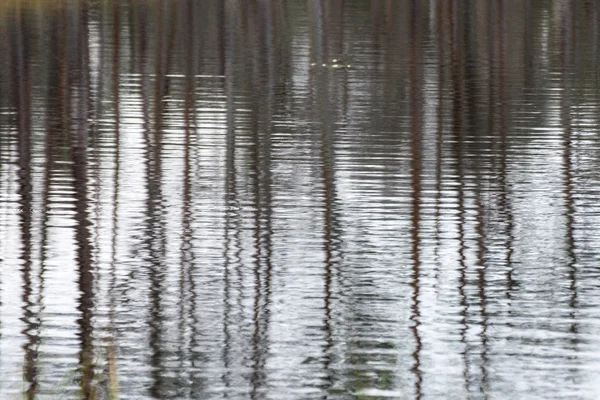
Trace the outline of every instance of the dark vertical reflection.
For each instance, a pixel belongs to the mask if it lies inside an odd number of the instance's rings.
[[[487,265],[485,255],[486,249],[485,238],[486,240],[485,213],[481,191],[478,190],[476,202],[477,246],[477,289],[480,305],[481,321],[481,378],[480,391],[484,398],[487,398],[488,372],[487,374],[488,352],[488,323],[486,289],[487,284],[486,279],[486,271]],[[477,185],[479,186],[481,178],[477,176]],[[479,187],[476,189],[482,189]]]
[[[272,269],[271,217],[272,213],[271,196],[272,174],[271,175],[272,127],[271,118],[273,114],[274,102],[274,68],[272,56],[273,46],[271,30],[273,7],[278,7],[273,3],[258,3],[249,7],[248,22],[249,26],[254,32],[254,43],[250,43],[253,54],[254,69],[251,78],[256,87],[255,97],[253,103],[251,127],[252,153],[252,186],[254,205],[253,237],[254,257],[253,271],[255,288],[253,310],[252,359],[253,365],[251,382],[252,388],[251,395],[253,399],[260,398],[260,394],[267,383],[265,365],[268,349],[268,335],[270,320],[270,304]],[[266,24],[261,27],[261,21]]]
[[[112,33],[114,41],[112,55],[112,83],[114,115],[114,173],[112,206],[111,225],[112,229],[110,245],[111,249],[110,272],[109,293],[116,293],[117,275],[117,245],[119,238],[119,209],[121,184],[120,180],[121,160],[121,124],[120,109],[121,105],[120,96],[120,74],[119,61],[121,52],[120,15],[120,3],[115,1],[112,5]],[[109,300],[109,337],[107,341],[108,363],[108,392],[112,395],[118,393],[117,348],[118,342],[116,324],[116,296],[112,295]]]
[[[21,257],[23,263],[21,269],[23,284],[23,292],[22,296],[23,306],[23,314],[22,321],[26,324],[23,333],[27,338],[24,348],[24,379],[28,385],[26,395],[28,399],[32,399],[36,396],[38,389],[38,372],[37,361],[39,354],[39,315],[37,315],[34,294],[32,247],[33,209],[31,143],[31,96],[27,29],[23,21],[21,8],[17,4],[14,11],[15,28],[12,38],[12,54],[14,73],[13,81],[18,83],[14,93],[17,116],[19,183],[19,193],[21,240],[22,244]]]
[[[316,106],[318,113],[318,128],[320,135],[319,161],[320,165],[320,178],[322,182],[323,222],[324,277],[323,293],[324,307],[323,326],[324,338],[323,355],[324,391],[329,392],[335,383],[336,377],[332,368],[334,340],[333,327],[335,311],[334,306],[334,286],[339,276],[340,244],[340,236],[337,205],[337,193],[335,173],[336,165],[335,146],[336,136],[335,127],[337,113],[335,109],[335,97],[332,86],[328,81],[328,71],[320,71],[311,77],[316,86],[315,94]],[[324,30],[339,23],[339,30],[343,31],[343,20],[336,22],[336,18],[341,18],[344,9],[343,2],[332,2],[333,6],[329,12],[331,18],[321,21]],[[325,58],[328,51],[325,43],[321,43],[323,47],[319,48],[311,47],[317,59]],[[341,83],[345,92],[348,83],[345,76],[336,81]],[[335,42],[339,34],[335,34],[330,38]],[[340,50],[338,47],[336,57],[341,57]],[[337,13],[336,17],[332,17],[330,13]],[[317,11],[320,15],[323,10]]]
[[[182,371],[186,370],[185,360],[189,357],[191,367],[195,367],[194,353],[199,345],[198,339],[199,333],[197,328],[198,322],[196,317],[197,311],[197,288],[194,276],[196,272],[194,268],[195,255],[193,241],[194,234],[193,227],[193,202],[192,189],[193,181],[191,151],[193,147],[192,140],[196,133],[193,116],[195,104],[195,80],[194,76],[197,66],[196,41],[192,35],[187,35],[184,48],[193,50],[189,60],[186,64],[185,71],[184,102],[184,144],[183,173],[182,226],[180,281],[180,290],[181,294],[180,301],[180,352],[179,356]],[[188,0],[182,10],[181,22],[186,27],[191,28],[194,24],[193,18],[195,9],[193,0]],[[191,386],[191,395],[200,389],[201,381],[194,369],[190,368],[182,380],[188,382],[193,382]],[[186,340],[185,333],[188,328],[190,332],[189,345],[184,347]]]
[[[64,14],[58,12],[49,24],[49,46],[51,54],[56,54],[49,61],[48,73],[46,85],[48,90],[43,96],[54,101],[49,102],[45,111],[46,123],[46,129],[44,142],[45,158],[42,198],[42,212],[40,250],[40,314],[43,315],[43,308],[42,303],[45,281],[51,279],[49,266],[52,255],[52,249],[49,244],[51,240],[51,199],[55,184],[53,184],[60,170],[63,160],[64,148],[71,148],[71,142],[67,134],[69,130],[68,111],[69,107],[67,103],[68,95],[66,30],[65,24],[61,23]],[[40,321],[40,333],[43,325],[43,321]],[[35,361],[41,363],[41,356]],[[81,355],[81,342],[78,350]],[[51,390],[51,394],[55,394],[55,390]]]
[[[505,295],[508,301],[508,313],[511,312],[511,301],[515,285],[513,277],[514,272],[513,259],[514,233],[514,225],[508,169],[508,148],[509,144],[508,111],[508,104],[506,84],[507,73],[505,27],[506,22],[504,13],[500,12],[504,10],[503,3],[499,2],[497,7],[502,7],[497,14],[495,23],[497,39],[497,43],[490,44],[490,93],[497,89],[498,105],[499,110],[498,117],[499,167],[499,187],[500,192],[499,201],[500,213],[506,221],[504,230],[506,237],[504,244],[505,258],[504,257],[506,284]],[[528,0],[525,5],[526,9],[526,19],[528,23],[530,3]],[[526,56],[530,43],[529,36],[525,41]],[[529,32],[529,23],[525,24],[525,33]],[[493,113],[490,119],[492,125],[494,125]],[[492,96],[491,103],[495,100]],[[494,64],[492,60],[498,60]],[[498,78],[493,79],[494,75]]]
[[[81,348],[80,354],[81,382],[82,394],[84,398],[91,398],[94,394],[93,382],[95,369],[94,362],[93,329],[92,323],[94,308],[94,274],[92,256],[92,245],[90,241],[90,226],[88,196],[88,158],[87,158],[89,134],[88,116],[90,99],[89,86],[88,25],[88,5],[85,1],[80,3],[77,13],[73,16],[75,34],[73,35],[76,43],[74,56],[77,67],[69,71],[73,81],[69,100],[75,109],[71,125],[72,161],[75,193],[76,197],[75,209],[76,229],[75,237],[77,249],[78,277],[78,288],[81,294],[78,307],[81,314],[79,321]]]
[[[153,398],[163,398],[167,390],[165,372],[166,355],[164,325],[165,314],[163,297],[165,289],[164,282],[166,275],[165,255],[166,249],[166,238],[162,189],[163,179],[162,157],[164,129],[164,100],[167,93],[167,69],[172,49],[169,46],[169,31],[171,11],[167,1],[159,0],[154,20],[145,20],[152,15],[144,16],[144,23],[154,24],[155,29],[147,30],[143,34],[152,35],[155,47],[153,59],[148,58],[146,68],[153,64],[154,68],[153,81],[145,73],[142,94],[146,103],[148,98],[153,101],[146,105],[145,113],[146,171],[147,202],[146,207],[146,232],[149,270],[148,275],[150,286],[150,307],[149,322],[150,332],[149,343],[152,350],[151,361],[153,382],[149,392]]]
[[[258,90],[254,95],[261,95],[263,102],[253,101],[251,114],[250,131],[252,147],[251,156],[252,163],[250,169],[252,178],[253,214],[252,228],[253,262],[252,266],[254,285],[252,313],[252,352],[251,399],[259,399],[260,391],[264,386],[266,378],[264,372],[264,350],[261,346],[262,336],[262,318],[264,289],[264,280],[262,236],[262,199],[263,189],[266,178],[261,167],[264,165],[264,159],[269,154],[263,154],[264,150],[270,151],[264,147],[265,139],[260,130],[266,128],[260,124],[260,113],[264,108],[264,93],[267,89],[265,79],[260,73],[264,71],[265,64],[255,64],[266,55],[262,52],[258,54],[251,54],[252,67],[248,77]],[[258,41],[262,32],[258,25],[257,14],[261,4],[255,3],[248,6],[246,18],[246,28],[252,32],[247,43],[250,52],[258,52],[264,49]]]
[[[573,153],[574,141],[570,93],[572,90],[571,77],[567,71],[572,65],[572,51],[573,31],[572,13],[577,4],[568,0],[562,3],[560,26],[561,36],[560,42],[561,58],[562,65],[560,67],[561,83],[566,93],[561,99],[560,114],[561,126],[563,130],[563,166],[566,228],[567,277],[568,276],[570,318],[575,322],[576,316],[577,294],[577,263],[575,251],[575,216],[576,210],[574,196],[575,183],[573,159]],[[570,333],[578,333],[577,323],[573,322],[570,327]],[[573,338],[573,342],[577,341]]]
[[[444,111],[445,102],[443,89],[446,84],[445,62],[444,62],[446,46],[443,39],[447,30],[446,21],[443,17],[445,10],[442,1],[436,1],[435,7],[436,29],[436,49],[438,53],[437,68],[438,72],[437,93],[437,104],[436,115],[437,119],[435,141],[435,212],[434,216],[435,224],[435,270],[435,282],[434,284],[437,290],[440,268],[440,248],[442,243],[441,232],[441,213],[442,191],[443,171],[442,167],[443,155]]]
[[[421,39],[418,27],[421,17],[420,3],[412,0],[410,12],[410,41],[411,39],[409,66],[410,92],[410,142],[411,206],[412,210],[411,223],[411,246],[412,268],[411,280],[412,292],[411,319],[413,324],[411,328],[415,343],[415,349],[412,355],[414,360],[412,370],[415,375],[415,395],[418,400],[422,397],[422,387],[421,352],[423,346],[420,332],[421,318],[420,302],[421,282],[420,239],[421,209],[421,198],[422,184],[421,180],[422,122],[422,93],[421,62],[419,58],[421,54]]]
[[[311,46],[311,65],[319,66],[326,62],[327,58],[326,47],[324,41],[327,37],[324,31],[324,13],[323,9],[324,3],[317,0],[309,0],[308,4],[309,12],[309,23],[311,24],[310,28],[311,36],[310,34]]]
[[[457,12],[454,7],[455,3],[451,0],[447,15],[449,20],[450,63],[452,90],[452,102],[451,117],[453,146],[452,151],[456,163],[455,172],[458,182],[457,195],[458,223],[458,253],[459,273],[458,290],[459,294],[461,325],[460,335],[463,346],[462,356],[464,364],[463,368],[464,388],[470,394],[470,365],[469,356],[470,350],[467,338],[468,328],[468,302],[466,292],[467,283],[466,244],[465,234],[466,224],[465,195],[465,179],[463,169],[463,143],[462,122],[464,104],[462,54],[459,39],[459,26],[457,22]]]

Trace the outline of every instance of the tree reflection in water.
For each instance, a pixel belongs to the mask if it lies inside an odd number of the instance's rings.
[[[346,0],[304,2],[188,0],[42,2],[13,0],[0,4],[0,111],[0,356],[1,396],[206,398],[487,397],[595,397],[599,356],[594,322],[600,303],[597,288],[599,131],[597,67],[599,6],[595,2],[531,0],[524,1]]]

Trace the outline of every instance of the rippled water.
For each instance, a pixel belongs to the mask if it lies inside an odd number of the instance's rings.
[[[292,399],[401,398],[592,399],[600,397],[600,2],[578,0],[464,0],[195,1],[13,0],[0,2],[0,258],[0,398],[211,398]]]

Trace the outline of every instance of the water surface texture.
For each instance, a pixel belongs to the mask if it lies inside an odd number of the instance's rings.
[[[0,2],[0,397],[4,399],[110,398],[285,399],[598,399],[600,387],[600,2],[579,0],[286,0],[128,0],[8,0]]]

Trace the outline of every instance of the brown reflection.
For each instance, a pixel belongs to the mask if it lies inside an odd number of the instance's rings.
[[[18,140],[19,194],[21,242],[22,248],[20,257],[23,262],[21,269],[23,282],[22,287],[23,315],[21,319],[26,326],[22,332],[27,338],[24,348],[24,379],[28,385],[25,396],[29,399],[34,399],[39,389],[38,376],[39,372],[38,363],[40,339],[39,335],[40,323],[39,311],[35,311],[39,306],[34,297],[34,284],[32,250],[33,206],[31,152],[31,94],[28,50],[29,46],[26,27],[23,21],[21,8],[17,4],[14,10],[14,32],[11,39],[13,70],[13,81],[18,83],[14,93],[17,116],[16,120]]]
[[[75,53],[69,55],[75,67],[69,70],[70,75],[67,104],[74,108],[71,125],[72,165],[73,170],[75,198],[76,224],[75,240],[77,249],[76,254],[78,266],[78,288],[81,294],[79,301],[78,309],[82,314],[78,321],[81,341],[80,366],[82,374],[81,379],[81,390],[84,398],[91,398],[94,394],[94,388],[93,383],[95,374],[93,332],[92,324],[94,304],[94,269],[92,261],[92,245],[90,239],[90,225],[88,195],[88,137],[89,133],[88,114],[90,109],[88,35],[88,5],[86,1],[79,3],[72,16],[73,24],[69,35],[75,42]]]
[[[52,72],[48,74],[44,98],[55,100],[49,102],[45,111],[46,117],[46,129],[44,141],[44,157],[45,161],[42,194],[41,216],[40,261],[40,270],[39,274],[40,288],[39,313],[43,316],[44,306],[44,285],[48,272],[46,267],[51,256],[50,237],[50,211],[51,203],[50,199],[53,183],[61,167],[60,165],[63,161],[62,150],[69,142],[66,134],[68,123],[67,118],[68,108],[66,102],[66,53],[64,24],[60,24],[60,14],[51,19],[49,32],[49,46],[51,53],[58,55],[49,60],[48,70]],[[42,331],[43,321],[40,316],[40,334]],[[38,356],[37,363],[42,363],[42,357]]]
[[[462,124],[464,104],[463,77],[463,63],[459,38],[463,35],[457,22],[457,12],[452,1],[449,5],[446,15],[449,21],[450,70],[450,76],[452,92],[451,123],[451,130],[453,138],[452,152],[456,162],[455,173],[458,180],[457,207],[459,215],[458,220],[458,252],[459,274],[458,286],[461,322],[462,327],[460,331],[460,335],[464,350],[462,354],[464,364],[463,369],[464,387],[470,394],[470,348],[467,340],[468,326],[468,302],[466,294],[467,281],[466,249],[465,235],[466,223],[465,196],[464,190],[465,183],[463,161],[463,128]]]
[[[435,247],[434,251],[435,275],[434,290],[438,293],[439,276],[441,264],[440,259],[440,248],[442,244],[441,231],[441,222],[442,184],[444,178],[442,169],[444,156],[443,151],[444,123],[444,118],[445,102],[443,89],[446,85],[445,61],[446,47],[443,39],[448,29],[446,25],[447,20],[441,17],[445,11],[442,2],[438,1],[435,6],[436,28],[436,41],[438,78],[437,87],[437,103],[436,116],[437,120],[435,140],[435,208],[434,214],[435,226]]]

